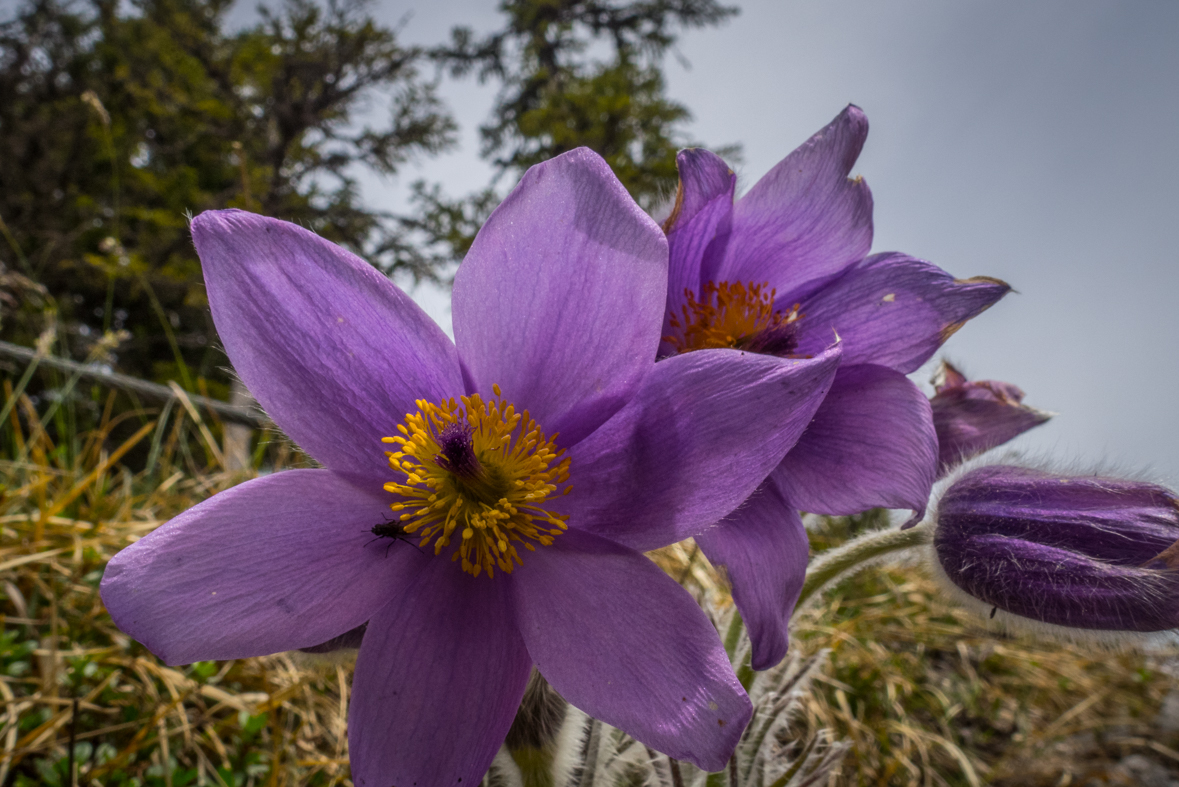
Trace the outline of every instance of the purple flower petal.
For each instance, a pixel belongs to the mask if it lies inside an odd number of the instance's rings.
[[[530,412],[547,433],[561,432],[563,446],[570,446],[608,418],[625,403],[656,355],[666,294],[667,243],[657,225],[634,202],[601,158],[584,147],[533,167],[483,226],[456,276],[453,297],[455,340],[473,388],[486,396],[497,383],[509,401]]]
[[[933,419],[939,443],[939,478],[967,459],[1003,444],[1026,431],[1050,420],[1053,414],[1022,404],[1024,393],[1016,386],[998,381],[969,381],[949,363],[944,362],[937,376],[936,393],[931,400]]]
[[[569,526],[586,530],[640,550],[655,549],[699,532],[734,510],[778,464],[805,429],[830,386],[840,359],[836,346],[810,360],[783,359],[733,350],[703,350],[675,356],[657,363],[633,399],[612,420],[570,451],[572,493],[554,502],[553,509],[570,516]]]
[[[169,664],[242,658],[319,645],[363,623],[387,602],[402,596],[404,587],[428,559],[405,543],[387,551],[385,543],[375,543],[371,528],[388,514],[389,495],[378,488],[361,490],[326,470],[291,470],[252,480],[218,494],[183,513],[116,555],[108,564],[101,586],[102,599],[117,626]]]
[[[448,560],[435,560],[412,587],[406,587],[370,621],[357,661],[349,718],[349,746],[353,780],[357,787],[464,785],[476,787],[500,748],[520,704],[531,670],[531,662],[511,612],[508,582],[467,576]]]
[[[849,105],[840,115],[766,174],[735,206],[732,231],[724,259],[715,276],[716,281],[768,283],[780,291],[837,273],[867,255],[872,243],[872,196],[863,180],[847,178],[861,150],[868,131],[868,121],[858,107]]]
[[[1005,282],[983,277],[958,281],[936,266],[900,253],[887,253],[870,256],[815,294],[801,299],[802,318],[798,321],[799,353],[815,352],[829,343],[834,330],[845,343],[844,364],[874,363],[908,373],[918,369],[958,328],[1002,298],[1011,289]],[[798,298],[792,293],[778,299],[778,308],[788,310]]]
[[[723,770],[752,714],[751,703],[741,687],[711,623],[687,593],[642,555],[603,539],[572,530],[530,555],[513,579],[519,625],[530,655],[541,673],[564,698],[593,717],[620,728],[648,746],[711,771]]]
[[[722,159],[708,151],[699,148],[680,151],[677,158],[680,175],[680,187],[675,208],[666,223],[669,248],[669,269],[668,296],[663,329],[663,336],[671,334],[670,317],[678,313],[686,301],[685,290],[698,295],[701,287],[702,266],[716,236],[728,232],[733,210],[733,196],[736,180],[735,176]],[[664,341],[660,349],[660,355],[674,354],[674,348]]]
[[[392,434],[419,397],[437,401],[463,393],[456,351],[444,333],[406,295],[371,266],[345,250],[295,225],[235,210],[205,212],[192,221],[192,234],[202,262],[213,319],[235,370],[272,418],[305,450],[330,469],[358,478],[378,478],[389,471],[381,438]]]
[[[741,614],[752,643],[752,668],[759,670],[769,669],[781,661],[787,653],[789,622],[803,585],[809,554],[809,542],[797,509],[770,483],[765,483],[741,506],[715,527],[696,536],[696,541],[714,566],[724,570],[730,582],[734,601]]]
[[[828,394],[805,433],[772,476],[788,499],[801,510],[830,515],[848,515],[879,506],[924,510],[934,480],[937,458],[937,444],[928,400],[912,382],[896,371],[873,365],[841,366]]]
[[[677,153],[677,166],[679,177],[679,186],[673,211],[664,224],[669,236],[686,223],[691,221],[718,198],[727,196],[732,200],[736,177],[731,168],[716,154],[702,148],[687,148]]]

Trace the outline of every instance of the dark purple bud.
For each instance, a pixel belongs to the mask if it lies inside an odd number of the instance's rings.
[[[931,401],[934,425],[939,443],[939,478],[967,459],[1003,444],[1026,431],[1049,420],[1053,414],[1021,404],[1024,394],[1017,386],[997,381],[970,381],[949,363],[945,361],[933,380],[936,392]]]
[[[984,604],[1025,618],[1069,628],[1102,631],[1149,632],[1179,627],[1179,507],[1173,492],[1151,483],[1096,476],[1064,476],[1015,466],[989,466],[969,472],[950,486],[937,505],[933,546],[942,570],[955,586]]]

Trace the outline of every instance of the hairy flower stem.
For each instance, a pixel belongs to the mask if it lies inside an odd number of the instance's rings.
[[[807,600],[834,582],[878,559],[888,554],[928,544],[932,539],[932,526],[927,521],[905,530],[891,528],[868,533],[824,554],[808,568],[802,590],[794,609],[801,609]],[[741,613],[734,609],[723,639],[723,645],[731,660],[735,656],[744,628]],[[747,692],[752,685],[756,674],[746,658],[736,670],[736,677]]]
[[[568,705],[534,667],[519,709],[505,740],[505,747],[520,770],[524,787],[554,787],[553,765],[558,736],[566,718]]]
[[[740,641],[740,637],[744,630],[743,620],[739,611],[734,608],[723,642],[723,646],[730,659],[734,658]],[[736,676],[743,687],[748,691],[754,678],[754,672],[747,660],[736,670]]]
[[[732,615],[723,643],[723,647],[731,660],[735,655],[740,640],[740,636],[744,629],[742,616],[738,610],[734,609]]]
[[[705,782],[705,787],[739,787],[737,780],[737,767],[736,754],[730,760],[725,771],[709,773]]]
[[[510,750],[510,755],[519,769],[524,787],[553,787],[554,783],[553,770],[554,752],[550,749],[529,748]]]
[[[672,778],[673,787],[684,787],[684,782],[679,763],[676,759],[668,757],[669,765]]]
[[[823,554],[808,567],[802,590],[795,609],[801,609],[810,598],[837,580],[864,567],[868,563],[891,553],[926,545],[932,541],[933,530],[929,522],[923,522],[906,530],[888,529],[867,533],[837,548]]]

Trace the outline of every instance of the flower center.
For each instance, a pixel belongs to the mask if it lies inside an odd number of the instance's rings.
[[[485,401],[477,394],[434,404],[418,399],[418,412],[409,414],[397,428],[401,435],[383,438],[383,442],[397,444],[400,450],[387,452],[391,468],[404,474],[405,482],[389,482],[383,488],[407,499],[391,505],[404,532],[418,537],[421,548],[433,543],[435,556],[449,546],[456,531],[461,539],[451,559],[461,561],[463,571],[478,576],[484,570],[490,578],[496,566],[507,574],[521,563],[517,544],[533,552],[536,544],[550,545],[554,537],[566,529],[567,516],[551,513],[539,505],[564,485],[563,495],[568,493],[569,460],[555,444],[528,414],[503,401],[499,387],[493,386],[495,400]]]
[[[773,305],[776,292],[768,284],[716,283],[705,283],[699,300],[690,290],[684,290],[687,301],[679,315],[672,314],[669,323],[673,334],[664,338],[680,353],[707,348],[733,348],[786,357],[794,352],[798,345],[796,323],[803,316],[797,303],[787,312],[775,311]]]

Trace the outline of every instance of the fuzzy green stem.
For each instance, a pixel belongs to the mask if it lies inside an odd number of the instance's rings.
[[[671,772],[673,787],[685,787],[685,785],[679,763],[676,759],[668,757],[670,773]]]
[[[756,674],[749,661],[745,661],[736,671],[736,676],[739,682],[746,691],[750,692]]]
[[[828,553],[821,555],[808,569],[796,609],[801,608],[812,596],[837,579],[871,561],[893,552],[902,551],[931,543],[933,529],[929,522],[923,522],[906,530],[888,529],[867,533]]]
[[[735,609],[724,637],[723,646],[731,662],[736,654],[741,635],[744,630],[743,620],[739,611]],[[748,661],[744,661],[741,666],[736,668],[736,676],[747,692],[752,684],[755,674]]]
[[[739,611],[734,608],[733,613],[722,644],[731,661],[736,653],[737,648],[743,628],[743,620]]]
[[[549,749],[527,747],[510,751],[511,757],[520,770],[524,787],[553,787],[554,782],[553,773],[553,751]]]

